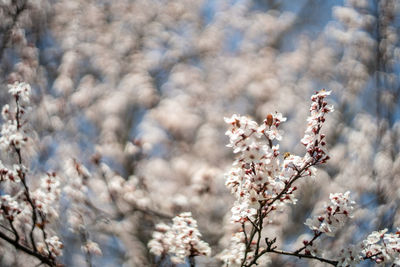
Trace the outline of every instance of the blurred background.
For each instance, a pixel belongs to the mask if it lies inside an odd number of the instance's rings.
[[[213,257],[226,248],[232,234],[236,230],[229,220],[233,198],[224,186],[224,175],[235,157],[226,144],[224,116],[230,116],[234,113],[250,116],[260,122],[271,112],[279,111],[289,120],[282,125],[285,132],[280,150],[302,155],[306,152],[300,142],[305,130],[311,95],[322,88],[333,91],[328,101],[335,105],[335,112],[328,116],[325,130],[331,160],[318,171],[317,178],[300,182],[298,194],[299,202],[280,213],[265,227],[265,236],[278,238],[279,245],[288,250],[298,247],[307,234],[312,234],[304,224],[305,219],[322,207],[329,197],[329,193],[351,191],[359,206],[352,221],[335,239],[323,238],[319,245],[328,258],[335,258],[340,248],[364,239],[371,231],[386,228],[393,232],[400,224],[399,204],[400,196],[400,80],[400,49],[399,44],[400,0],[295,1],[285,0],[117,0],[0,0],[0,105],[9,102],[7,84],[22,80],[32,85],[31,127],[35,130],[29,158],[31,173],[31,183],[35,185],[35,175],[51,170],[57,171],[65,186],[78,183],[83,194],[75,199],[67,193],[62,194],[59,219],[53,226],[61,235],[65,246],[62,262],[67,266],[85,266],[85,255],[81,252],[82,232],[100,245],[103,255],[91,257],[92,266],[156,266],[156,258],[148,253],[147,244],[156,223],[170,221],[170,217],[184,211],[192,211],[204,240],[211,245]],[[31,266],[28,259],[5,244],[0,246],[0,266]],[[321,263],[273,255],[270,266],[323,266]],[[221,266],[217,258],[200,258],[196,261],[201,266]],[[157,264],[170,267],[168,260]]]

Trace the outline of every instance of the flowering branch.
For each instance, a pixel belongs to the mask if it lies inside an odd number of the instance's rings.
[[[18,183],[22,182],[22,190],[12,191],[13,195],[6,194],[5,190],[0,197],[0,219],[5,218],[9,223],[11,230],[7,230],[13,233],[14,239],[1,232],[0,238],[6,241],[15,247],[15,248],[35,257],[45,264],[52,266],[58,266],[56,257],[61,255],[62,244],[59,240],[57,236],[48,237],[46,226],[48,222],[48,216],[54,216],[53,205],[58,196],[58,182],[55,173],[48,173],[47,176],[41,179],[42,185],[33,192],[29,187],[27,181],[27,169],[23,164],[22,153],[22,149],[28,140],[27,131],[25,128],[26,122],[23,117],[26,113],[26,106],[29,102],[30,88],[28,84],[17,82],[9,86],[9,93],[13,95],[15,102],[15,112],[11,112],[9,106],[5,105],[2,110],[3,119],[7,122],[2,125],[0,141],[1,147],[14,151],[17,157],[17,164],[14,164],[13,169],[6,168],[0,161],[1,183],[10,183],[13,187],[18,188]],[[25,227],[30,218],[31,224],[28,231],[30,242],[29,246],[26,242],[21,236],[26,232]],[[38,242],[37,229],[38,227],[40,230],[42,242]]]
[[[325,150],[325,135],[321,133],[326,114],[333,111],[333,107],[327,104],[324,98],[331,93],[322,89],[311,97],[312,102],[310,110],[311,114],[307,120],[308,126],[301,142],[306,148],[306,154],[302,157],[285,153],[281,164],[279,157],[279,145],[273,145],[273,140],[281,140],[282,131],[279,130],[280,123],[287,120],[278,113],[268,115],[261,126],[246,117],[235,115],[224,120],[232,126],[226,133],[230,138],[230,146],[238,156],[233,165],[232,169],[226,176],[226,185],[235,195],[237,199],[232,210],[232,223],[240,223],[240,231],[232,237],[230,247],[220,255],[226,266],[234,266],[249,267],[258,264],[264,254],[271,253],[317,260],[335,266],[353,266],[361,261],[370,260],[376,263],[400,263],[400,230],[394,234],[385,234],[386,230],[374,232],[360,244],[341,250],[338,260],[327,259],[318,255],[318,250],[315,244],[319,237],[323,235],[333,236],[345,223],[352,215],[355,203],[350,197],[350,192],[330,194],[330,203],[326,204],[321,214],[308,219],[305,223],[315,234],[311,239],[303,241],[303,246],[293,252],[276,249],[276,238],[271,239],[265,238],[266,248],[262,247],[261,241],[265,219],[274,211],[287,204],[295,204],[297,200],[293,195],[297,188],[294,184],[301,178],[315,176],[315,166],[325,163],[329,158]],[[258,139],[263,136],[267,138],[267,145]],[[250,222],[249,234],[245,225]]]
[[[230,146],[239,156],[233,165],[233,169],[227,175],[226,185],[237,198],[235,205],[232,209],[232,222],[241,224],[244,240],[243,255],[240,256],[240,264],[236,261],[238,257],[224,257],[226,266],[233,263],[246,267],[256,264],[258,259],[268,251],[261,248],[262,234],[265,219],[270,213],[287,204],[295,204],[297,200],[294,196],[297,187],[293,186],[298,179],[315,175],[315,166],[326,162],[329,158],[324,149],[325,144],[324,137],[320,132],[325,121],[325,114],[333,111],[333,107],[327,104],[323,99],[331,93],[323,90],[312,96],[311,115],[308,119],[308,127],[302,142],[306,147],[306,155],[301,157],[285,153],[283,164],[279,158],[279,145],[274,145],[273,140],[281,141],[283,132],[279,128],[280,124],[287,120],[279,113],[269,114],[261,126],[245,117],[236,115],[224,120],[232,126],[226,133],[230,138]],[[251,222],[250,234],[246,233],[246,222]],[[266,146],[259,138],[263,136],[268,140]],[[298,250],[298,254],[304,249]]]

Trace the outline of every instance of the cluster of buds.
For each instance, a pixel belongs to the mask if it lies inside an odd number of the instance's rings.
[[[148,244],[151,252],[157,256],[165,257],[166,255],[170,256],[172,261],[176,263],[180,263],[184,262],[185,258],[203,255],[209,256],[211,254],[211,250],[208,244],[200,239],[201,235],[197,227],[197,222],[192,217],[191,212],[185,212],[173,218],[173,223],[171,227],[165,224],[158,224],[152,238]]]

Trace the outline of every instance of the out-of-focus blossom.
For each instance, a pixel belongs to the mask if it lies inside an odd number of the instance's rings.
[[[173,218],[173,223],[171,227],[164,224],[159,224],[156,226],[156,230],[153,234],[153,239],[149,241],[148,245],[151,252],[158,256],[169,254],[174,262],[184,262],[186,257],[192,257],[201,255],[205,255],[209,256],[211,254],[211,250],[208,244],[200,239],[201,235],[197,227],[197,222],[192,217],[191,212],[185,212]]]

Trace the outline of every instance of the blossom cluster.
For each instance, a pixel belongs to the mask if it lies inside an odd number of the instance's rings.
[[[398,265],[400,264],[400,233],[399,228],[396,233],[387,233],[388,229],[384,229],[384,230],[372,232],[367,238],[367,239],[362,242],[361,247],[361,254],[364,259],[370,259],[379,264],[381,263],[383,264],[392,263]]]
[[[156,230],[153,234],[152,239],[149,241],[148,246],[151,252],[157,256],[161,256],[163,259],[166,255],[170,256],[172,261],[177,263],[184,262],[186,257],[192,257],[201,255],[205,255],[209,256],[211,253],[211,249],[207,243],[200,239],[201,235],[197,227],[197,221],[192,218],[192,214],[189,212],[185,212],[173,218],[173,224],[170,226],[163,223],[156,225]]]
[[[9,195],[3,195],[1,196],[0,197],[0,221],[1,221],[3,217],[10,221],[13,221],[16,216],[21,213],[21,209],[17,201],[14,199]]]
[[[15,107],[13,112],[8,104],[3,107],[2,112],[2,117],[4,121],[1,129],[0,146],[5,149],[10,148],[14,148],[19,149],[27,142],[28,138],[26,134],[25,128],[25,124],[23,121],[24,117],[28,110],[27,104],[29,104],[29,98],[31,89],[29,84],[16,82],[13,84],[9,85],[9,93],[13,95],[16,103]]]
[[[232,126],[226,133],[230,139],[230,143],[228,146],[232,147],[235,153],[239,153],[237,158],[233,164],[232,168],[226,175],[226,185],[235,196],[237,200],[232,210],[232,222],[245,222],[256,215],[259,205],[259,201],[265,201],[270,200],[277,196],[283,189],[287,178],[282,176],[282,169],[280,165],[279,154],[279,145],[272,145],[272,139],[281,140],[282,136],[282,132],[279,128],[280,124],[286,120],[280,113],[276,113],[268,115],[263,124],[259,126],[256,122],[244,116],[239,116],[235,114],[230,118],[225,118],[225,121]],[[291,161],[292,157],[287,160],[292,162],[294,167],[298,162]],[[286,162],[289,169],[290,163]]]
[[[0,181],[4,181],[17,182],[15,183],[20,182],[20,178],[19,177],[18,172],[20,169],[20,165],[14,164],[12,168],[12,169],[5,167],[1,161],[0,162]]]
[[[377,231],[372,232],[365,240],[356,245],[352,245],[345,249],[342,249],[340,253],[338,265],[337,266],[345,267],[352,266],[357,266],[361,261],[365,261],[369,260],[377,264],[381,264],[385,265],[392,264],[392,266],[400,264],[400,232],[398,228],[396,233],[387,233],[388,229],[383,230]]]
[[[329,236],[334,236],[337,231],[342,227],[343,227],[349,217],[351,218],[355,203],[350,197],[350,190],[344,193],[340,193],[330,194],[330,198],[331,202],[329,205],[325,205],[323,213],[319,215],[312,218],[307,219],[305,224],[312,230],[320,233],[324,233]]]
[[[35,200],[35,204],[37,208],[42,214],[47,216],[48,218],[51,217],[58,218],[57,203],[61,192],[60,188],[60,179],[54,171],[53,173],[48,173],[43,177],[41,178],[41,182],[40,187],[35,190],[32,194],[32,198]]]
[[[306,158],[322,163],[325,163],[329,158],[324,148],[326,144],[324,140],[325,135],[320,132],[322,127],[322,125],[325,121],[325,115],[330,112],[333,112],[334,109],[332,105],[328,105],[328,103],[324,100],[327,96],[331,94],[331,91],[327,91],[323,89],[318,92],[311,97],[312,103],[310,109],[311,115],[307,118],[308,125],[303,138],[301,141],[304,146],[306,146],[307,153]]]

